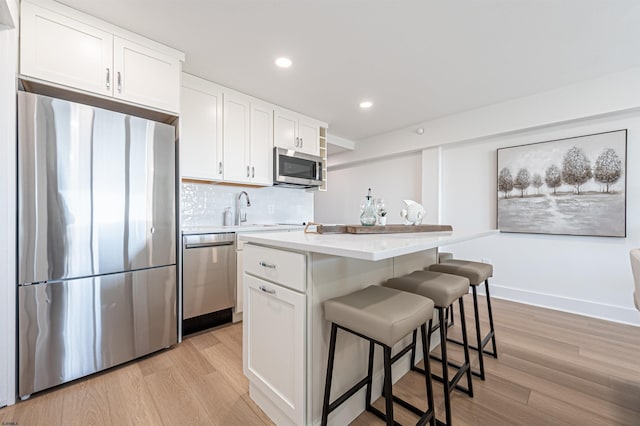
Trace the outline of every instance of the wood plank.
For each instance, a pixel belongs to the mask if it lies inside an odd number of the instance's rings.
[[[104,375],[97,375],[88,380],[73,384],[64,395],[62,407],[62,424],[74,426],[97,425],[107,425],[113,423],[110,414],[106,382]]]
[[[208,414],[198,401],[196,391],[191,388],[191,384],[185,381],[180,372],[180,367],[170,367],[172,368],[160,370],[144,377],[146,383],[154,400],[155,407],[164,425],[188,424],[191,425],[209,425]]]
[[[0,417],[3,422],[14,422],[18,425],[44,425],[57,426],[62,425],[63,403],[64,397],[69,387],[76,384],[72,384],[53,390],[45,391],[33,396],[28,400],[19,402],[13,406],[0,409]]]
[[[161,420],[155,406],[154,401],[144,379],[142,372],[137,364],[131,364],[104,375],[105,383],[108,390],[107,397],[112,423],[118,425],[128,425],[132,426],[143,425],[157,425],[162,424]]]
[[[304,233],[314,233],[314,231],[307,230],[314,224],[316,228],[315,233],[323,234],[350,233],[348,234],[373,234],[396,233],[438,232],[449,232],[453,231],[452,225],[423,224],[425,225],[374,225],[370,226],[358,225],[324,225],[311,222],[305,228]]]
[[[426,224],[424,225],[375,225],[371,226],[355,225],[346,225],[346,232],[352,234],[370,234],[393,233],[405,233],[428,232],[449,232],[453,231],[452,225],[432,225]]]

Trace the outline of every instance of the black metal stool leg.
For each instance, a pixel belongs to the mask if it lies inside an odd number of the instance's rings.
[[[431,426],[435,426],[436,424],[433,389],[431,377],[431,372],[429,352],[430,340],[430,333],[427,333],[427,329],[424,323],[421,327],[423,356],[425,371],[425,378],[427,397],[427,410],[431,411],[431,417],[429,421]],[[428,324],[429,329],[431,329],[432,320],[430,320]]]
[[[393,406],[392,387],[391,360],[391,348],[387,345],[383,346],[384,358],[384,389],[386,408],[386,422],[388,426],[394,426]]]
[[[417,334],[417,330],[414,330],[412,334],[412,346],[410,362],[410,370],[414,370],[416,362],[415,360],[416,356],[416,350]]]
[[[493,320],[491,304],[488,279],[485,279],[485,288],[487,303],[488,312],[490,327],[490,331],[492,334],[492,339],[493,353],[494,359],[498,357],[497,347]]]
[[[440,327],[439,326],[441,343],[440,342],[441,349],[442,369],[442,379],[444,391],[445,412],[447,425],[451,425],[452,419],[450,399],[450,393],[448,369],[448,365],[446,360],[448,360],[446,343],[447,341],[447,327],[442,326],[445,322],[445,315],[444,308],[437,308],[438,310]]]
[[[330,396],[330,392],[332,380],[333,368],[334,364],[335,350],[337,331],[337,325],[332,322],[329,352],[327,367],[324,398],[321,422],[321,426],[326,426],[329,412]]]
[[[478,358],[479,362],[480,376],[481,380],[485,380],[485,375],[482,345],[481,329],[480,328],[479,314],[477,296],[477,291],[476,286],[472,286],[474,312],[475,320],[476,335],[478,351]]]
[[[463,297],[459,298],[460,318],[463,338],[464,358],[465,356],[466,371],[468,386],[468,396],[473,397],[472,379],[472,375],[470,362],[468,340],[466,326],[466,322],[465,318]]]
[[[454,308],[454,307],[455,306],[451,305],[446,309],[448,309],[449,315],[449,321],[447,325],[449,327],[451,327],[455,325]]]
[[[369,352],[368,371],[367,376],[366,399],[365,409],[370,412],[371,406],[372,383],[373,373],[374,348],[374,343],[370,340]]]

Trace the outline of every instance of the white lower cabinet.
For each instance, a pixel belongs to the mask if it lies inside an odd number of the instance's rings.
[[[268,281],[244,273],[243,282],[245,291],[244,298],[243,327],[244,340],[243,349],[243,365],[245,373],[252,385],[268,398],[274,406],[294,424],[300,425],[305,423],[306,376],[305,371],[305,330],[306,298],[305,294],[294,291]]]

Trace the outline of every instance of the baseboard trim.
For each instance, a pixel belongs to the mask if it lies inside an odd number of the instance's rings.
[[[640,326],[640,312],[634,309],[612,305],[542,293],[529,291],[500,285],[496,285],[490,282],[491,297],[501,299],[522,303],[595,318],[636,326]],[[484,294],[484,286],[478,286],[478,294]]]

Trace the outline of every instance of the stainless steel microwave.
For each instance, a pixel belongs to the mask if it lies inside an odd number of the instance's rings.
[[[315,156],[291,150],[276,147],[274,150],[274,185],[297,187],[304,187],[308,188],[322,185],[322,157]]]

